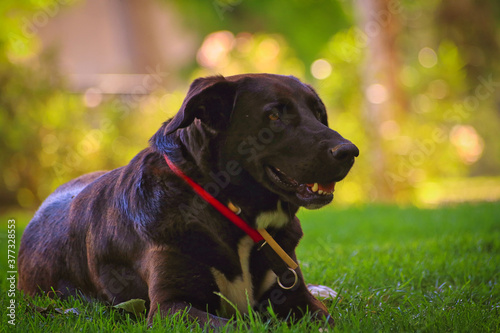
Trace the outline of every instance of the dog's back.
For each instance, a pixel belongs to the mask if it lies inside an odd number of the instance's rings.
[[[67,280],[61,279],[67,269],[67,261],[65,257],[70,251],[69,240],[69,215],[72,201],[84,188],[106,172],[101,171],[84,175],[60,186],[44,201],[23,233],[19,254],[18,268],[20,272],[19,288],[32,296],[41,290],[48,292],[52,289],[67,292],[76,289]],[[66,247],[66,251],[60,251]]]

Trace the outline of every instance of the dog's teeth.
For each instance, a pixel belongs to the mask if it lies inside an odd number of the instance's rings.
[[[313,187],[310,189],[314,192],[317,192],[319,187],[318,183],[314,183]]]
[[[318,190],[318,194],[321,194],[319,195],[323,194],[323,191],[322,190]]]

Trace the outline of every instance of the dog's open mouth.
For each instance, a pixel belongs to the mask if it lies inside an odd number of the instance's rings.
[[[328,183],[301,183],[287,175],[279,169],[268,165],[265,169],[271,181],[279,188],[288,192],[294,193],[301,203],[299,204],[307,207],[312,206],[322,206],[330,202],[333,198],[333,193],[335,189],[336,182],[335,181]]]

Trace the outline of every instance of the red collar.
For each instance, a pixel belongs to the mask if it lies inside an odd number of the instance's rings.
[[[198,184],[185,174],[174,164],[170,161],[166,155],[164,155],[166,162],[172,171],[179,177],[189,184],[194,191],[201,197],[232,222],[248,235],[256,243],[264,239],[260,233],[255,229],[251,227],[242,219],[232,211],[228,207],[224,205],[210,194]]]
[[[298,265],[279,245],[265,229],[259,229],[257,230],[251,227],[242,219],[227,207],[215,198],[199,185],[184,173],[164,154],[164,158],[169,167],[175,174],[186,182],[195,192],[238,227],[243,231],[256,243],[261,241],[265,241],[261,247],[266,243],[270,246],[275,253],[281,258],[292,271],[296,269]],[[294,271],[295,277],[294,286],[297,281],[297,276]],[[278,270],[273,269],[278,276]],[[278,283],[282,286],[279,280]]]

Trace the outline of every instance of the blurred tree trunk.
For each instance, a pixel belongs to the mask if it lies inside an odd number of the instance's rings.
[[[371,150],[365,153],[370,160],[373,167],[373,182],[375,189],[373,199],[380,201],[394,201],[397,190],[402,184],[395,184],[388,176],[388,172],[391,168],[388,150],[384,149],[387,136],[384,137],[384,132],[389,127],[398,129],[397,125],[403,118],[407,103],[406,98],[398,83],[398,77],[400,70],[400,61],[396,41],[400,28],[398,20],[398,14],[401,9],[393,0],[359,0],[355,2],[358,16],[358,24],[366,39],[367,55],[362,74],[365,97],[365,122],[371,142]]]

